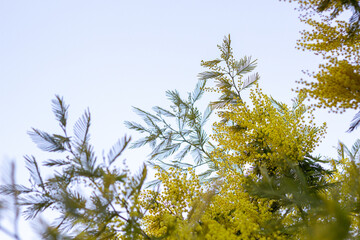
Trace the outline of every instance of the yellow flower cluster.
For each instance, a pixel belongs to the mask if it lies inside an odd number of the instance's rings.
[[[348,63],[348,61],[339,61],[335,63],[329,63],[324,65],[320,65],[320,71],[312,76],[318,81],[314,82],[300,81],[298,82],[308,87],[301,90],[311,97],[320,100],[316,105],[319,107],[326,107],[331,108],[335,113],[340,109],[358,109],[360,105],[360,65],[355,66]]]
[[[214,198],[204,218],[214,221],[215,220],[224,228],[233,234],[232,239],[282,239],[276,232],[266,236],[260,233],[262,226],[270,220],[272,216],[271,209],[271,201],[267,201],[251,197],[243,187],[244,180],[244,176],[232,171],[224,171],[223,172],[225,176],[220,191]]]
[[[186,174],[177,169],[170,169],[168,172],[160,171],[157,176],[162,181],[163,189],[160,193],[150,190],[144,192],[143,201],[145,204],[156,196],[156,201],[152,209],[150,209],[144,220],[146,231],[149,236],[160,237],[165,237],[165,239],[197,239],[216,240],[227,239],[231,240],[242,239],[246,240],[255,239],[267,240],[268,239],[283,239],[276,233],[271,233],[266,236],[260,232],[261,226],[271,219],[271,202],[258,199],[251,198],[242,187],[243,175],[228,173],[221,181],[201,187],[198,179],[194,172],[190,169]]]
[[[282,205],[281,199],[277,197],[264,199],[255,194],[251,193],[250,182],[260,183],[259,171],[266,170],[268,176],[275,176],[281,180],[281,174],[290,172],[292,166],[299,166],[305,158],[312,153],[321,140],[326,130],[326,124],[318,127],[313,123],[313,109],[309,109],[303,104],[306,94],[301,90],[292,107],[280,103],[263,93],[256,83],[258,78],[257,74],[244,80],[243,75],[254,69],[256,64],[249,58],[245,57],[238,61],[233,60],[230,37],[224,39],[224,44],[219,47],[222,53],[221,57],[224,61],[218,59],[201,63],[212,71],[202,73],[203,80],[215,79],[215,86],[206,88],[209,91],[221,94],[218,101],[212,103],[213,108],[218,110],[217,114],[222,120],[213,125],[214,134],[210,137],[218,143],[211,155],[211,159],[217,166],[217,180],[211,183],[201,185],[197,176],[192,168],[185,171],[178,169],[171,168],[167,171],[159,169],[156,178],[162,181],[162,188],[160,192],[151,190],[143,191],[142,200],[143,207],[148,210],[143,219],[146,234],[151,237],[166,239],[205,239],[209,240],[222,239],[266,240],[275,239],[304,239],[306,228],[301,228],[296,232],[291,232],[291,228],[295,227],[305,219],[303,210],[307,207]],[[255,84],[255,89],[251,90],[249,103],[245,102],[240,95],[241,91]],[[290,191],[288,198],[290,203],[292,198]],[[226,64],[226,69],[220,63]],[[350,83],[344,85],[349,88]],[[345,71],[345,75],[350,73]]]
[[[344,1],[330,1],[328,7],[325,11],[319,12],[319,6],[325,1],[321,0],[294,0],[288,2],[294,2],[298,3],[299,9],[304,14],[300,16],[300,20],[309,26],[311,30],[306,30],[302,31],[302,36],[297,44],[297,48],[301,50],[309,50],[322,57],[327,63],[319,65],[319,72],[308,74],[316,81],[312,82],[301,80],[300,83],[309,87],[300,90],[319,101],[315,106],[322,107],[329,107],[333,112],[343,111],[348,108],[355,109],[359,107],[360,103],[359,94],[360,86],[359,82],[360,76],[359,68],[360,62],[360,35],[358,29],[350,35],[351,23],[338,19],[342,13],[350,10],[345,8]]]
[[[284,104],[280,105],[278,110],[267,95],[263,94],[260,88],[256,86],[255,90],[251,90],[250,99],[253,106],[251,107],[244,102],[238,102],[237,104],[227,105],[226,111],[220,113],[221,117],[230,120],[229,122],[223,122],[215,123],[214,127],[215,133],[212,137],[218,142],[218,147],[214,154],[214,159],[221,159],[221,163],[227,168],[234,166],[244,168],[247,164],[267,167],[269,169],[281,168],[284,163],[290,161],[295,163],[302,160],[306,153],[311,153],[317,145],[325,132],[325,123],[322,127],[317,127],[312,122],[313,116],[311,111],[307,114],[311,121],[307,121],[305,113],[306,107],[301,103],[296,109],[292,109]],[[298,101],[303,102],[304,96],[300,94]]]
[[[146,227],[146,231],[150,234],[156,237],[162,236],[168,233],[171,235],[187,236],[192,234],[191,229],[187,229],[184,221],[191,210],[191,207],[193,203],[198,201],[202,191],[199,181],[194,172],[189,169],[189,173],[182,173],[179,169],[170,168],[168,172],[160,170],[155,177],[162,181],[163,191],[158,195],[157,191],[147,190],[143,192],[143,204],[146,204],[153,199],[157,200],[153,207],[149,210],[148,214],[144,219],[144,223]],[[188,174],[191,176],[188,180]],[[187,238],[179,238],[183,240]]]

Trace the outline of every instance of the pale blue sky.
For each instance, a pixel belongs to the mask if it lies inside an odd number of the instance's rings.
[[[165,102],[165,90],[176,89],[184,93],[193,89],[197,80],[196,75],[202,71],[199,61],[217,58],[219,54],[216,45],[221,43],[224,35],[231,34],[233,42],[233,47],[237,56],[250,55],[258,59],[258,71],[261,76],[260,84],[267,93],[282,101],[289,102],[295,95],[290,89],[296,86],[295,81],[303,77],[301,69],[316,69],[319,59],[309,53],[304,53],[296,50],[295,45],[299,32],[304,26],[300,24],[293,5],[275,0],[169,1],[134,1],[108,0],[104,1],[74,0],[49,1],[41,0],[0,0],[0,107],[1,111],[0,126],[0,161],[4,162],[9,159],[16,159],[20,168],[23,167],[23,155],[32,154],[41,158],[48,156],[42,154],[31,141],[26,132],[34,127],[49,131],[57,131],[57,125],[51,111],[51,101],[55,94],[60,94],[70,106],[70,123],[73,123],[88,106],[93,116],[92,135],[93,142],[98,152],[109,149],[116,140],[126,134],[138,137],[134,133],[126,129],[122,123],[126,120],[140,120],[131,109],[133,105],[148,110],[155,105],[167,106]],[[332,148],[340,138],[349,144],[354,141],[357,132],[350,134],[345,133],[354,112],[343,115],[329,114],[318,111],[318,121],[328,121],[328,135],[318,151],[330,155],[336,154]],[[126,155],[127,163],[134,168],[144,161],[148,152],[137,150],[129,150]],[[20,169],[20,181],[27,181],[26,171]]]

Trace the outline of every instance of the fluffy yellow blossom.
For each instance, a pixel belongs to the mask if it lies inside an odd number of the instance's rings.
[[[301,11],[300,20],[307,25],[309,30],[303,30],[301,39],[297,42],[297,48],[301,50],[308,50],[323,57],[325,63],[319,65],[319,71],[316,73],[307,73],[314,81],[303,80],[299,81],[304,87],[300,90],[319,101],[315,105],[319,107],[327,107],[336,112],[341,112],[347,109],[357,109],[360,105],[360,100],[359,95],[360,85],[359,81],[360,77],[359,67],[360,63],[360,38],[358,22],[356,21],[356,17],[360,10],[359,1],[346,1],[302,0],[294,0],[288,2],[295,2],[299,5],[298,10]],[[354,20],[344,21],[343,13],[353,13]]]
[[[271,233],[265,236],[261,231],[262,225],[271,219],[271,211],[270,202],[264,200],[251,198],[242,186],[242,182],[243,176],[236,174],[228,174],[222,179],[215,183],[204,186],[201,186],[197,177],[193,171],[189,170],[188,173],[183,173],[176,169],[171,169],[167,172],[161,170],[158,174],[158,178],[162,181],[163,189],[160,193],[150,190],[144,192],[143,200],[144,204],[157,195],[156,201],[144,219],[145,230],[149,236],[158,237],[165,237],[165,239],[205,239],[210,240],[231,239],[283,239],[276,233]]]
[[[149,234],[158,237],[168,234],[184,234],[186,235],[191,234],[191,231],[185,231],[186,225],[184,222],[191,210],[192,204],[199,200],[199,198],[202,192],[199,181],[196,177],[194,172],[190,171],[188,172],[192,179],[188,179],[188,174],[183,173],[178,169],[170,168],[169,172],[159,171],[155,176],[162,181],[163,187],[162,193],[158,195],[157,191],[145,190],[143,194],[144,204],[155,197],[155,202],[151,209],[150,208],[148,214],[144,219],[144,223]]]
[[[334,112],[340,109],[358,109],[360,102],[360,65],[354,66],[343,60],[344,61],[338,61],[334,63],[328,63],[320,66],[320,71],[312,76],[318,81],[313,82],[301,81],[299,82],[309,87],[302,90],[311,97],[319,100],[318,106],[331,108]]]
[[[306,94],[300,92],[292,107],[280,103],[263,93],[257,84],[258,74],[244,76],[255,68],[256,62],[247,57],[237,60],[233,57],[230,45],[230,37],[226,37],[220,47],[221,59],[201,63],[210,70],[200,74],[200,79],[206,81],[212,78],[216,84],[205,89],[221,94],[218,101],[212,102],[211,106],[216,109],[221,121],[214,123],[212,139],[217,143],[208,157],[218,178],[212,182],[201,185],[193,169],[183,170],[171,168],[167,171],[159,169],[156,177],[162,181],[161,191],[143,190],[142,204],[147,211],[143,220],[146,236],[164,239],[206,239],[210,240],[221,239],[264,240],[269,239],[303,239],[307,237],[308,222],[313,219],[315,225],[320,218],[311,208],[313,202],[319,203],[317,189],[323,189],[323,177],[328,173],[309,158],[325,133],[325,124],[318,128],[313,122],[313,111],[303,104]],[[250,102],[242,99],[241,92],[253,85],[256,87],[250,93]],[[263,189],[264,184],[272,190]],[[307,198],[299,200],[300,196]],[[312,219],[311,214],[317,215]]]
[[[243,170],[247,163],[253,166],[261,166],[265,167],[269,170],[274,170],[281,167],[288,161],[296,163],[302,160],[307,153],[311,153],[317,145],[325,132],[325,123],[322,127],[317,127],[312,123],[308,123],[305,113],[306,107],[301,103],[304,99],[304,96],[300,95],[298,101],[298,106],[294,109],[290,108],[284,104],[278,103],[266,95],[262,93],[261,89],[257,86],[255,90],[251,90],[250,97],[252,107],[249,107],[244,101],[240,101],[236,104],[228,104],[225,111],[220,113],[220,116],[229,120],[228,122],[219,122],[214,124],[214,129],[215,133],[213,137],[218,143],[218,147],[214,153],[214,158],[220,160],[219,164],[223,164],[226,168],[237,167]],[[310,109],[307,117],[314,118]]]

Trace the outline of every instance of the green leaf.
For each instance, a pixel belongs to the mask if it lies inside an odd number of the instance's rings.
[[[30,176],[34,183],[38,186],[39,186],[45,190],[45,188],[43,180],[41,176],[38,164],[35,158],[36,157],[30,156],[26,156],[24,157],[26,161],[26,166],[30,173]]]
[[[64,137],[60,137],[62,138],[56,137],[60,135],[51,135],[47,133],[34,128],[32,128],[32,131],[28,132],[28,133],[33,141],[41,150],[51,152],[62,152],[66,150],[63,144],[64,144],[64,139],[67,139]]]
[[[354,159],[353,160],[355,161],[359,159],[356,159],[357,154],[358,155],[360,148],[360,139],[357,139],[353,145],[352,148],[352,154]]]
[[[108,154],[108,158],[109,164],[110,166],[123,152],[124,151],[131,140],[131,138],[125,135],[122,140],[119,140],[111,149]]]
[[[223,60],[217,59],[209,61],[207,61],[202,62],[202,64],[200,65],[205,66],[210,68],[215,66],[221,62]]]
[[[181,144],[182,143],[175,143],[177,144],[166,145],[168,146],[158,149],[157,150],[154,154],[151,155],[151,159],[160,160],[161,160],[168,157],[178,150],[180,148]]]
[[[200,164],[202,163],[204,158],[203,157],[203,153],[200,149],[196,148],[193,148],[191,152],[192,155],[194,159],[194,161],[196,164]]]
[[[207,80],[212,78],[216,78],[224,75],[224,73],[222,73],[214,71],[205,71],[203,72],[198,74],[199,81],[200,80]]]
[[[176,154],[178,155],[175,155],[175,159],[180,161],[180,160],[184,159],[187,154],[188,154],[192,147],[191,145],[189,145],[185,146],[181,151],[180,149],[180,152]]]
[[[213,175],[214,171],[213,169],[209,169],[203,172],[198,175],[200,182],[207,182],[207,180],[211,175],[212,173]]]
[[[192,103],[194,103],[200,99],[204,92],[204,88],[206,84],[206,82],[204,81],[199,81],[196,86],[192,94]]]
[[[241,91],[242,90],[252,87],[260,78],[259,74],[257,73],[250,75],[243,83],[241,87]]]
[[[212,110],[211,106],[209,104],[203,114],[200,124],[203,127],[205,124],[209,119],[213,111]]]
[[[91,121],[91,117],[89,109],[83,114],[84,115],[80,118],[79,118],[77,122],[75,123],[74,128],[75,142],[77,146],[79,154],[81,154],[86,148],[90,139],[89,128],[90,130]]]
[[[60,126],[61,126],[63,130],[65,130],[67,122],[68,110],[69,105],[66,105],[63,99],[63,98],[58,95],[55,95],[56,99],[53,99],[52,102],[53,111],[57,120],[58,122],[59,120]]]
[[[221,58],[225,60],[227,62],[230,58],[232,55],[231,42],[230,33],[226,38],[226,36],[224,37],[222,45],[218,45],[218,47],[222,53],[221,56]]]
[[[32,193],[33,191],[32,189],[22,185],[16,184],[15,185],[11,184],[8,184],[4,185],[0,185],[0,194],[8,195],[12,195],[16,193],[16,194],[20,195],[21,194]]]
[[[142,138],[138,140],[137,140],[131,144],[130,148],[132,149],[141,147],[145,145],[150,142],[148,138]]]
[[[135,107],[133,107],[133,110],[140,116],[144,118],[142,119],[151,119],[152,122],[159,122],[162,120],[160,119],[156,116],[145,111],[139,108]]]
[[[287,109],[287,105],[284,103],[276,101],[273,97],[270,97],[270,100],[272,104],[277,110],[277,111],[283,115],[283,113],[284,115]]]
[[[167,117],[175,117],[175,114],[174,114],[167,110],[157,106],[156,106],[154,107],[153,108],[153,109],[157,114],[161,116],[162,115],[166,116]]]
[[[162,181],[158,179],[153,179],[155,180],[150,181],[145,184],[145,188],[150,188],[155,187],[161,184]]]
[[[52,205],[55,203],[52,199],[44,195],[37,194],[35,195],[29,195],[29,194],[23,197],[22,198],[20,204],[28,207],[23,212],[23,216],[24,214],[26,220],[33,219],[41,212],[42,212],[47,209]]]
[[[51,159],[44,161],[43,166],[52,167],[59,167],[71,164],[71,162],[67,160],[59,159],[55,160]]]
[[[142,133],[144,132],[148,132],[148,130],[140,124],[139,124],[135,122],[133,122],[125,121],[124,123],[127,128],[135,130]]]
[[[360,124],[360,111],[357,113],[356,113],[351,122],[349,129],[348,128],[347,132],[351,132],[355,130]]]
[[[182,100],[178,91],[176,90],[172,91],[168,90],[167,92],[166,90],[166,95],[171,102],[177,107],[181,110],[188,107],[186,102]]]
[[[251,57],[244,56],[243,58],[236,62],[236,67],[237,75],[239,75],[241,76],[252,71],[256,68],[256,60],[252,61],[251,58]]]

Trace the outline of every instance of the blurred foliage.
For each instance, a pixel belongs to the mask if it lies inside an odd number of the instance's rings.
[[[13,161],[8,161],[9,164],[2,164],[2,182],[9,185],[14,193],[10,198],[5,196],[0,196],[0,231],[9,237],[18,240],[20,239],[19,230],[20,211],[19,202],[18,192],[16,192],[16,166],[15,161],[11,160]],[[7,222],[7,225],[3,224]]]
[[[45,211],[58,217],[56,221],[47,227],[42,234],[43,239],[116,239],[119,234],[127,237],[124,239],[135,239],[142,235],[146,236],[139,226],[143,213],[139,206],[139,196],[146,177],[147,171],[145,165],[138,176],[131,176],[126,168],[121,169],[114,164],[128,145],[130,138],[126,136],[115,144],[110,150],[107,157],[103,157],[103,161],[99,162],[93,147],[90,143],[90,134],[91,116],[88,109],[74,126],[74,133],[71,137],[68,132],[68,107],[61,97],[57,96],[53,101],[53,111],[63,134],[52,134],[33,128],[29,135],[41,150],[58,154],[58,158],[44,160],[41,165],[34,156],[25,156],[27,167],[30,174],[30,186],[21,185],[14,183],[1,185],[0,193],[15,197],[18,205],[24,208],[23,214],[27,220],[33,219],[41,213]],[[52,170],[52,176],[45,178],[41,172],[42,165]]]

